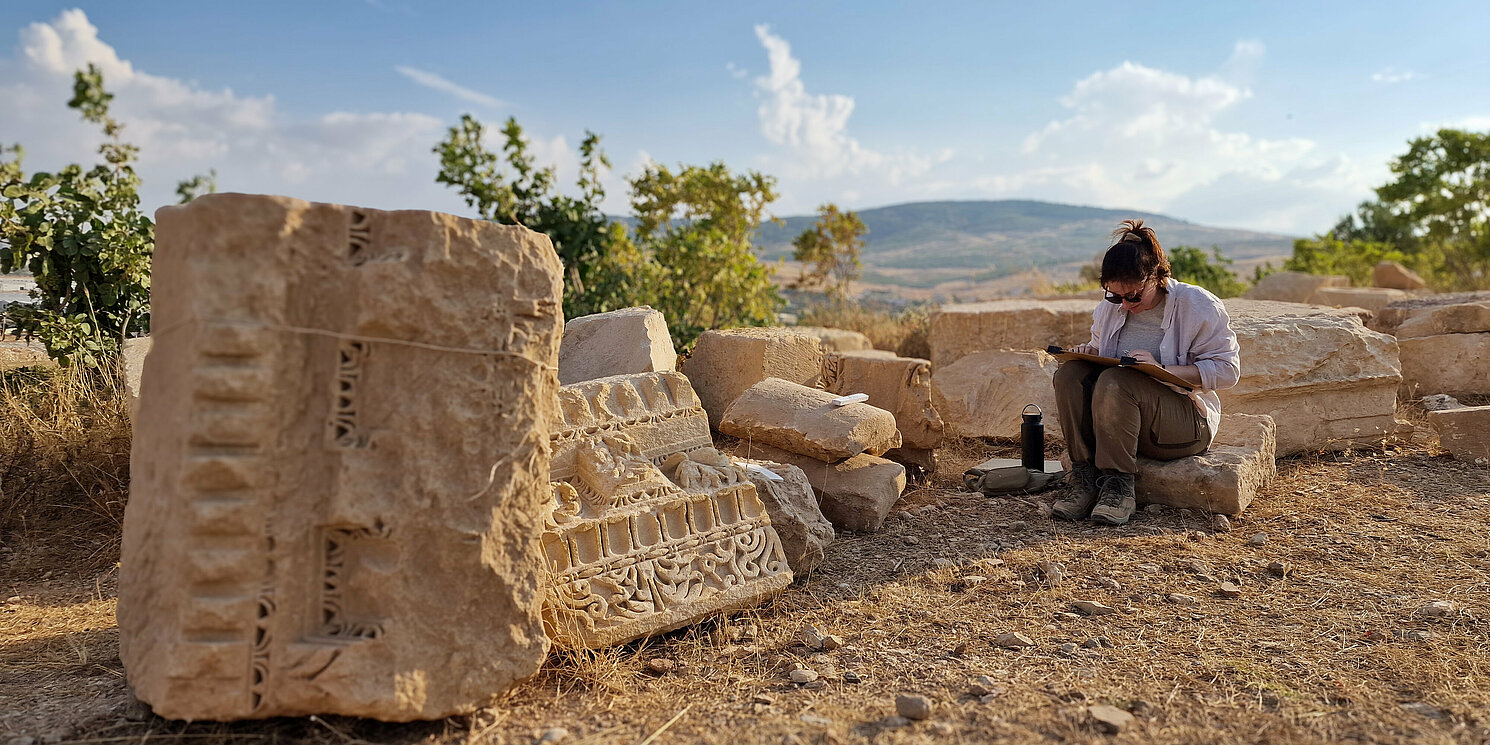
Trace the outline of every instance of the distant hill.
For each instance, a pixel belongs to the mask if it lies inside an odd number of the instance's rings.
[[[947,282],[988,280],[1034,269],[1053,269],[1086,263],[1110,245],[1110,234],[1122,219],[1141,218],[1156,231],[1162,246],[1218,246],[1226,257],[1239,263],[1291,253],[1292,236],[1199,225],[1172,217],[1129,210],[1115,210],[1023,200],[921,202],[864,210],[858,212],[869,231],[862,257],[865,283],[927,289]],[[791,240],[814,223],[815,216],[784,217],[784,225],[767,224],[759,230],[758,239],[764,260],[791,259]]]

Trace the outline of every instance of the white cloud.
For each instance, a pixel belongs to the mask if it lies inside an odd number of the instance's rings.
[[[726,69],[732,78],[738,80],[742,80],[749,76],[748,70],[735,64],[733,61],[726,63]]]
[[[462,100],[493,108],[497,108],[503,105],[502,101],[489,95],[459,85],[437,74],[419,69],[406,66],[396,66],[395,70],[419,85],[441,92],[446,93]]]
[[[175,181],[216,169],[222,190],[285,194],[308,199],[387,207],[460,210],[458,198],[433,181],[437,164],[431,149],[444,132],[441,120],[418,112],[333,113],[297,119],[280,112],[272,95],[241,95],[229,89],[212,90],[184,80],[146,73],[120,57],[81,10],[66,10],[49,22],[33,23],[19,31],[19,42],[10,55],[0,58],[0,131],[5,141],[25,145],[27,170],[51,170],[70,162],[96,163],[101,134],[64,105],[71,96],[72,73],[92,62],[101,68],[106,88],[115,95],[110,112],[125,125],[122,138],[141,147],[142,205],[148,210],[174,202]]]
[[[1419,129],[1426,133],[1433,133],[1444,128],[1483,132],[1490,131],[1490,114],[1480,116],[1469,116],[1457,119],[1437,122],[1419,122]]]
[[[770,32],[769,26],[762,24],[755,27],[756,36],[767,52],[770,73],[755,79],[756,94],[760,101],[758,115],[761,131],[768,141],[785,149],[789,155],[778,163],[773,159],[767,162],[781,166],[788,176],[805,180],[830,179],[844,176],[874,174],[894,185],[906,179],[924,174],[933,166],[950,158],[950,151],[943,150],[932,156],[912,152],[882,153],[865,147],[847,133],[847,126],[855,106],[854,98],[840,94],[814,94],[808,92],[801,78],[801,63],[792,54],[788,41]]]
[[[1419,77],[1417,74],[1410,70],[1402,70],[1392,67],[1387,67],[1382,70],[1372,75],[1371,78],[1373,82],[1387,84],[1392,84],[1410,81]]]

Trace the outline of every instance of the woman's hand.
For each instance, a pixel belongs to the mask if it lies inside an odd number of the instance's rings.
[[[1096,347],[1090,344],[1079,344],[1067,349],[1068,352],[1083,354],[1096,355],[1099,353]]]
[[[1139,350],[1133,350],[1123,353],[1127,356],[1131,357],[1141,363],[1153,364],[1157,365],[1160,364],[1148,350],[1141,349]]]

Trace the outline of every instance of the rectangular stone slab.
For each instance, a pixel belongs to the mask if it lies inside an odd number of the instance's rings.
[[[1139,503],[1155,503],[1207,512],[1233,515],[1241,513],[1276,475],[1275,427],[1269,417],[1238,414],[1224,414],[1216,438],[1207,452],[1171,461],[1163,461],[1140,457],[1135,490]]]
[[[552,437],[551,497],[541,546],[547,565],[545,625],[556,645],[589,648],[622,643],[695,623],[719,611],[754,606],[789,586],[794,577],[768,512],[744,468],[713,450],[707,417],[687,378],[680,373],[660,372],[597,379],[561,388]]]
[[[838,529],[860,532],[874,532],[881,528],[889,512],[902,495],[906,485],[906,468],[886,459],[865,454],[832,464],[824,463],[808,456],[792,453],[767,445],[740,442],[732,451],[736,456],[797,466],[804,472],[818,497],[821,513]]]
[[[1490,332],[1481,333],[1447,334],[1399,339],[1402,367],[1402,392],[1405,397],[1414,398],[1432,394],[1447,394],[1454,396],[1490,394]]]
[[[867,404],[892,412],[901,435],[903,448],[933,449],[941,446],[944,438],[945,425],[933,402],[931,366],[925,359],[903,357],[879,350],[825,352],[821,388],[837,395],[864,393],[869,396]]]
[[[131,495],[125,515],[118,609],[122,660],[135,694],[165,718],[213,720],[333,713],[401,721],[468,713],[537,670],[549,649],[541,623],[540,509],[548,493],[546,443],[557,386],[561,267],[546,236],[527,229],[421,211],[387,212],[265,196],[218,194],[159,211],[153,277],[153,348],[146,359],[133,443]]]
[[[559,373],[561,385],[616,375],[676,370],[677,355],[663,314],[649,307],[642,306],[579,317],[566,321],[560,350]]]
[[[1064,347],[1089,342],[1095,307],[1101,299],[1028,300],[1012,299],[946,306],[931,315],[928,335],[933,369],[939,370],[972,353],[1008,349],[1022,351],[1043,350],[1053,343]]]
[[[1429,422],[1439,434],[1441,445],[1458,460],[1479,465],[1490,465],[1490,406],[1464,407],[1429,412],[1427,416]]]
[[[821,343],[817,337],[788,328],[772,328],[712,329],[701,334],[689,358],[681,364],[681,370],[689,379],[708,416],[711,427],[717,428],[725,412],[738,396],[753,385],[769,377],[774,377],[811,387],[818,384],[823,358]]]
[[[837,394],[774,378],[767,378],[743,392],[727,410],[719,426],[721,432],[743,439],[757,441],[827,462],[834,462],[863,453],[878,455],[902,445],[894,414],[865,402],[834,405]]]

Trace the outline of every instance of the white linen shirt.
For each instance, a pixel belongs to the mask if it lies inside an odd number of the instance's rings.
[[[1219,426],[1221,409],[1218,391],[1232,388],[1240,378],[1240,359],[1238,341],[1229,324],[1229,317],[1220,299],[1204,288],[1166,278],[1167,304],[1161,324],[1163,335],[1157,360],[1165,366],[1196,365],[1201,379],[1201,388],[1187,393],[1206,418],[1213,442]],[[1095,309],[1090,343],[1102,356],[1119,357],[1118,336],[1129,315],[1122,307],[1103,300]]]

